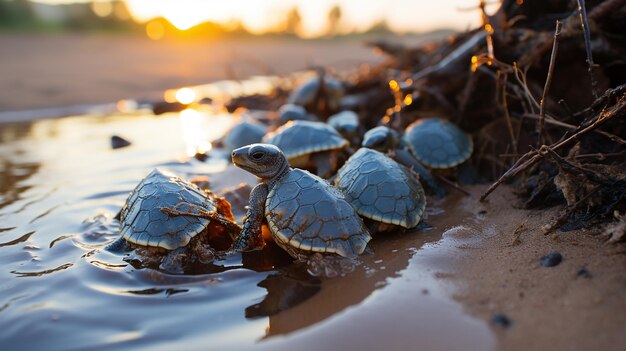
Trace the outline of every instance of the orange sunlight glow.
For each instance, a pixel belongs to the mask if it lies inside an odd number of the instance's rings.
[[[177,91],[175,95],[177,100],[182,104],[186,105],[190,104],[196,100],[196,95],[195,91],[190,88],[182,88]]]
[[[181,111],[179,115],[183,134],[183,138],[186,144],[187,154],[190,158],[197,153],[205,153],[211,150],[211,146],[210,139],[206,133],[203,125],[205,117],[198,111],[194,109],[186,109]]]
[[[181,0],[174,1],[170,0],[126,0],[127,5],[135,20],[140,22],[144,22],[157,17],[164,17],[177,28],[181,30],[186,30],[196,25],[206,21],[212,21],[220,23],[228,22],[233,20],[237,13],[237,4],[242,10],[246,8],[245,4],[238,1],[231,2],[215,1]]]
[[[341,19],[337,28],[339,32],[346,33],[357,30],[365,30],[377,23],[384,21],[391,29],[399,31],[426,31],[438,28],[453,28],[461,30],[480,24],[480,17],[478,13],[470,11],[461,12],[457,10],[466,4],[468,0],[440,0],[436,1],[390,0],[384,2],[376,0],[362,0],[358,1],[344,0],[227,0],[125,0],[132,17],[137,21],[143,23],[159,17],[165,18],[180,30],[186,30],[207,20],[228,27],[240,23],[253,34],[260,34],[270,31],[279,31],[284,29],[286,17],[290,10],[297,8],[301,22],[297,34],[306,37],[324,36],[327,30],[329,11],[337,4],[341,9]]]
[[[153,40],[157,40],[162,39],[165,35],[165,29],[162,23],[161,23],[157,21],[153,20],[147,23],[145,30],[148,37]]]

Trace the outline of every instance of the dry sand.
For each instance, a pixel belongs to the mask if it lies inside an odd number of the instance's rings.
[[[491,324],[497,334],[500,350],[626,350],[626,247],[622,244],[607,244],[601,229],[559,232],[546,236],[540,231],[543,225],[552,223],[559,213],[559,209],[536,211],[522,210],[513,208],[518,200],[508,187],[496,191],[484,206],[486,213],[483,225],[495,227],[495,235],[486,238],[479,246],[464,257],[451,279],[465,287],[456,297],[470,313],[483,319],[490,320],[497,314],[503,314],[511,320],[509,328]],[[540,266],[540,258],[552,251],[558,251],[563,257],[562,263],[553,267]]]
[[[287,74],[317,65],[331,66],[340,69],[353,68],[364,62],[373,62],[383,59],[364,46],[361,40],[300,41],[292,39],[274,39],[270,38],[223,40],[152,41],[144,37],[100,34],[88,35],[43,35],[9,34],[0,34],[0,56],[1,78],[0,111],[6,111],[78,104],[107,103],[126,98],[145,99],[158,99],[165,89],[189,85],[204,84],[223,79],[243,79],[253,75],[274,74]]]

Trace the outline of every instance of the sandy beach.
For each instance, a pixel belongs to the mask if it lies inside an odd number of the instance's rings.
[[[47,35],[2,33],[0,37],[0,65],[2,72],[1,81],[3,93],[0,97],[0,111],[7,111],[81,104],[107,103],[127,98],[151,100],[161,98],[164,90],[183,86],[203,84],[225,79],[243,79],[255,75],[287,74],[319,65],[341,69],[355,68],[362,63],[373,63],[383,59],[364,45],[361,39],[302,41],[294,39],[253,38],[228,40],[224,39],[175,41],[171,40],[152,41],[146,37],[104,34],[53,34]]]
[[[444,215],[435,216],[429,223],[446,239],[446,234],[454,239],[449,249],[435,251],[437,257],[417,258],[429,260],[434,272],[423,273],[450,287],[447,291],[455,302],[461,305],[468,322],[444,316],[433,322],[415,317],[430,306],[427,298],[416,308],[394,305],[397,297],[376,292],[379,287],[357,275],[329,282],[320,294],[274,318],[272,328],[268,333],[288,336],[273,338],[263,346],[281,349],[301,345],[306,349],[332,348],[333,335],[338,332],[365,335],[357,340],[344,339],[352,349],[368,350],[386,346],[399,349],[420,349],[419,342],[426,349],[568,350],[622,350],[626,345],[626,294],[626,258],[624,246],[607,244],[602,228],[544,235],[540,229],[559,215],[560,208],[531,211],[517,208],[518,199],[509,186],[501,186],[484,204],[477,201],[486,186],[469,186],[470,197],[451,191],[454,197]],[[224,79],[243,79],[254,75],[287,74],[320,65],[342,70],[384,60],[358,40],[302,41],[279,39],[250,39],[176,42],[170,41],[153,41],[139,37],[100,35],[54,35],[0,34],[0,65],[2,69],[0,111],[12,111],[81,104],[105,103],[127,98],[152,100],[161,98],[163,91],[169,88],[201,84]],[[377,248],[391,269],[404,270],[414,252],[404,252],[404,256],[395,255],[398,250],[425,245],[432,234],[425,233],[425,239],[400,236],[378,241]],[[542,267],[540,259],[551,252],[562,254],[562,262],[554,267]],[[369,296],[380,303],[356,312],[347,308]],[[429,293],[425,289],[401,291],[407,302]],[[324,309],[325,303],[338,294],[349,296],[347,300],[336,299],[341,306]],[[409,323],[422,323],[417,333]],[[354,318],[361,318],[363,324],[355,328]],[[293,322],[295,313],[301,319],[300,324]],[[389,339],[380,338],[377,333],[386,334]],[[404,279],[422,279],[418,275]]]

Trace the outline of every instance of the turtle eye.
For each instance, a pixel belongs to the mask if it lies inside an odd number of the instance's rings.
[[[263,159],[262,158],[264,157],[264,153],[259,151],[255,152],[250,156],[254,159],[257,160]]]

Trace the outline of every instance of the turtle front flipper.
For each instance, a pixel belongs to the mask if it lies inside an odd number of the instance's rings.
[[[254,187],[250,195],[250,200],[244,224],[243,229],[229,250],[229,252],[240,252],[262,247],[264,245],[262,237],[262,225],[264,217],[265,207],[265,202],[269,193],[267,184],[261,183]]]
[[[441,198],[445,196],[445,190],[438,185],[428,170],[417,161],[407,150],[398,148],[399,149],[394,150],[395,156],[395,160],[399,163],[414,171],[419,174],[421,180],[425,186],[437,196]]]
[[[105,248],[105,250],[115,253],[122,253],[126,251],[129,245],[128,246],[128,241],[121,237],[108,244]]]

